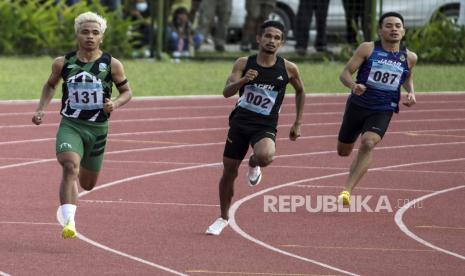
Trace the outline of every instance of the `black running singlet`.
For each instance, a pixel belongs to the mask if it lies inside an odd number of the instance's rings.
[[[103,111],[103,105],[106,98],[111,98],[112,88],[113,82],[111,76],[111,56],[107,53],[103,53],[101,57],[92,62],[86,63],[79,61],[75,52],[71,52],[66,55],[61,74],[63,80],[62,91],[63,91],[61,112],[62,116],[93,122],[103,122],[109,119],[109,115]]]
[[[247,63],[243,72],[243,77],[250,68],[258,71],[258,75],[254,80],[249,82],[240,88],[239,93],[240,98],[230,116],[230,121],[232,122],[256,125],[270,126],[276,128],[278,121],[279,114],[285,93],[286,86],[289,82],[289,78],[286,71],[284,59],[278,56],[275,64],[270,67],[263,67],[257,64],[257,55],[253,55],[248,58]]]

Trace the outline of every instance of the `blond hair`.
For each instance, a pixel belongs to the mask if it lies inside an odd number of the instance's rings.
[[[85,12],[76,17],[74,26],[75,32],[77,34],[80,29],[80,28],[83,23],[92,22],[98,23],[100,26],[100,30],[102,34],[105,32],[107,26],[106,19],[105,19],[101,16],[95,13],[91,12]]]

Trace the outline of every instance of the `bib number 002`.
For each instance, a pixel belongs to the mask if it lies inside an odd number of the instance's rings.
[[[252,93],[247,93],[246,98],[246,100],[249,104],[253,104],[257,106],[260,106],[261,108],[268,109],[269,105],[271,102],[272,101],[268,98],[262,99],[264,98],[260,95],[255,95]]]

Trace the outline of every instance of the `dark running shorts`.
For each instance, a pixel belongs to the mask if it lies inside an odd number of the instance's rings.
[[[376,133],[382,138],[387,130],[393,114],[393,111],[380,111],[367,109],[352,103],[348,102],[344,115],[343,120],[338,137],[339,142],[350,144],[354,143],[357,139],[359,135],[368,131]]]
[[[100,171],[102,166],[108,128],[108,122],[89,122],[77,119],[62,117],[62,118],[56,137],[56,154],[69,151],[78,153],[81,158],[81,166],[88,170],[96,172]]]
[[[253,146],[259,141],[264,138],[271,138],[275,143],[277,130],[271,127],[263,127],[241,125],[239,126],[235,125],[231,125],[228,134],[224,150],[223,156],[229,158],[237,160],[243,160],[248,150],[249,145]]]

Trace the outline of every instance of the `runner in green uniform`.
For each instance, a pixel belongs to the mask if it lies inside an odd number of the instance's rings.
[[[91,190],[96,184],[102,164],[108,129],[108,119],[113,111],[125,104],[131,99],[132,93],[125,75],[122,63],[100,49],[106,27],[106,19],[90,11],[79,15],[75,20],[75,32],[78,45],[78,50],[55,59],[52,65],[52,71],[47,81],[43,86],[41,98],[32,120],[34,124],[39,125],[43,122],[44,110],[48,105],[53,97],[56,87],[62,77],[63,81],[62,89],[63,93],[61,111],[62,119],[57,133],[56,146],[56,152],[57,160],[62,168],[62,178],[60,186],[60,205],[57,215],[63,226],[62,235],[63,239],[76,237],[77,233],[74,219],[76,208],[78,192],[77,181],[84,190]],[[119,91],[118,97],[111,99],[113,82]]]

